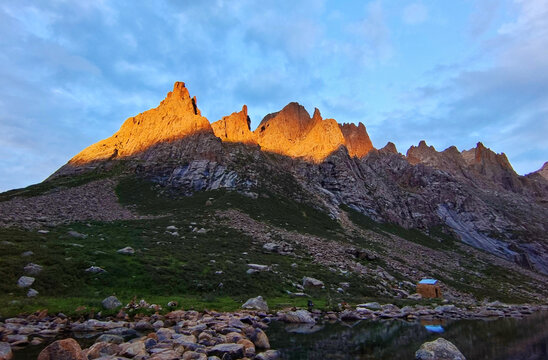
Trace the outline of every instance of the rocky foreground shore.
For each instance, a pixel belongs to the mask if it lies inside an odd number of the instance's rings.
[[[202,360],[229,359],[276,359],[280,357],[279,351],[271,349],[266,332],[270,323],[276,321],[301,324],[303,332],[308,328],[311,332],[317,322],[389,319],[413,320],[418,319],[477,319],[497,317],[523,317],[538,311],[548,311],[548,305],[508,305],[497,302],[464,308],[449,304],[438,306],[419,305],[400,307],[392,304],[381,304],[374,302],[336,312],[309,311],[292,309],[276,312],[252,309],[235,312],[204,312],[177,310],[163,315],[136,315],[131,322],[123,310],[116,317],[101,319],[81,319],[74,321],[62,314],[50,315],[45,310],[26,317],[9,318],[0,323],[0,360],[7,360],[13,358],[13,352],[26,346],[40,346],[59,338],[65,339],[53,342],[40,353],[38,360],[59,359],[127,359],[146,360],[197,359]],[[95,343],[85,350],[70,336],[96,338]],[[251,307],[264,305],[260,297],[247,302]]]

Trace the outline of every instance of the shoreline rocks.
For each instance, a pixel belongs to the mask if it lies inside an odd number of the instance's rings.
[[[271,348],[266,329],[272,321],[283,321],[288,323],[285,327],[296,327],[289,332],[300,333],[312,333],[322,328],[323,322],[392,319],[415,321],[419,319],[483,319],[495,317],[524,317],[538,311],[548,311],[548,305],[511,305],[491,303],[469,308],[462,308],[448,304],[440,306],[430,305],[419,305],[400,307],[392,304],[377,304],[360,305],[355,309],[347,308],[339,312],[328,312],[300,310],[283,310],[275,314],[259,310],[244,310],[235,312],[195,311],[174,310],[164,315],[157,314],[146,316],[138,313],[132,321],[127,320],[126,314],[98,319],[81,320],[72,322],[62,314],[48,315],[46,310],[24,317],[9,318],[0,323],[0,341],[8,345],[0,345],[0,354],[8,352],[7,348],[18,348],[32,344],[47,344],[50,340],[64,334],[76,333],[86,337],[99,335],[93,346],[82,350],[85,356],[114,356],[118,355],[138,359],[145,358],[159,360],[175,358],[206,359],[210,356],[221,358],[243,353],[248,359],[274,359],[280,354]]]

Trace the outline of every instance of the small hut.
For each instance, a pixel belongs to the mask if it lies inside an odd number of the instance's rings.
[[[417,285],[416,292],[424,298],[442,298],[442,294],[439,281],[435,279],[422,279]]]

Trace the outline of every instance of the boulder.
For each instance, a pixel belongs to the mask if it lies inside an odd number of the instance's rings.
[[[256,351],[255,345],[250,340],[243,338],[237,341],[237,343],[244,346],[244,352],[246,357],[251,357],[251,358],[255,355]]]
[[[120,344],[124,342],[124,340],[122,336],[110,334],[101,334],[96,340],[96,342],[105,342],[115,344]]]
[[[27,273],[31,275],[36,275],[40,273],[43,269],[44,268],[40,265],[35,264],[33,263],[29,263],[24,267],[24,271]]]
[[[4,338],[9,344],[10,342],[10,346],[19,346],[17,345],[23,346],[28,344],[29,342],[28,336],[23,334],[11,334],[4,337]]]
[[[251,340],[254,344],[256,348],[261,349],[270,349],[270,345],[269,340],[265,332],[260,329],[255,329],[251,335],[250,338]]]
[[[35,297],[40,293],[37,290],[30,288],[27,293],[27,297]]]
[[[321,281],[317,279],[310,277],[303,277],[303,286],[306,287],[317,287],[322,288],[324,287],[324,283]]]
[[[368,302],[370,303],[361,304],[357,305],[358,307],[365,308],[372,310],[380,310],[382,309],[381,305],[377,302]]]
[[[263,296],[256,296],[258,297],[248,299],[242,306],[243,309],[253,310],[266,311],[266,312],[269,310],[267,302],[261,297]]]
[[[0,342],[0,360],[9,360],[13,358],[13,354],[11,348],[11,347],[8,343],[4,342]]]
[[[150,322],[145,320],[140,320],[135,324],[134,329],[140,331],[144,331],[151,330],[154,328]]]
[[[263,249],[272,252],[278,252],[279,250],[279,245],[275,243],[270,242],[263,245]]]
[[[87,235],[74,231],[73,232],[72,230],[68,232],[69,235],[75,238],[78,238],[83,239],[87,238]]]
[[[415,357],[416,360],[464,360],[466,359],[462,353],[458,349],[455,345],[448,341],[443,338],[439,338],[434,341],[423,343],[417,352],[416,350]]]
[[[108,310],[114,309],[123,305],[122,304],[115,296],[109,296],[102,301],[102,307]]]
[[[135,252],[135,250],[131,247],[128,246],[118,250],[117,249],[117,253],[127,255],[133,255]]]
[[[270,270],[270,267],[267,265],[253,264],[249,264],[247,265],[250,269],[258,271],[266,271]]]
[[[285,313],[282,319],[286,322],[295,323],[315,323],[315,321],[310,312],[306,310],[298,310],[297,311],[293,311]]]
[[[91,266],[85,270],[85,272],[96,273],[103,273],[107,271],[102,268],[97,266]]]
[[[18,279],[17,286],[23,288],[31,286],[34,282],[35,280],[36,279],[32,277],[22,276]]]
[[[217,356],[222,358],[226,355],[232,359],[238,359],[244,357],[244,345],[240,344],[218,344],[213,347],[207,351],[207,356]]]
[[[120,346],[117,344],[105,342],[97,342],[88,349],[84,351],[88,359],[94,359],[102,357],[102,356],[115,355],[121,350]]]
[[[59,340],[54,342],[41,351],[38,356],[37,360],[87,360],[80,346],[77,341],[71,338],[67,339]]]
[[[205,354],[193,351],[185,351],[182,357],[182,360],[208,360],[208,358]]]
[[[119,354],[128,357],[133,357],[141,355],[145,355],[147,354],[145,346],[144,341],[137,341],[131,343],[127,342],[120,345],[120,349]]]
[[[274,360],[279,359],[281,355],[279,351],[275,350],[268,350],[259,354],[254,358],[257,360]]]

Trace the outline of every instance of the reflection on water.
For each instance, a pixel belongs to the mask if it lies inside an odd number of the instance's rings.
[[[421,325],[423,325],[426,330],[433,333],[437,333],[439,334],[444,332],[445,330],[443,326],[445,325],[446,321],[443,319],[433,319],[431,320],[422,320],[420,321]]]
[[[415,352],[423,342],[433,340],[441,336],[454,343],[469,360],[479,359],[514,360],[548,360],[548,313],[539,313],[523,319],[472,320],[408,322],[398,320],[376,321],[365,321],[350,323],[327,323],[320,326],[303,328],[295,332],[296,327],[274,322],[267,331],[272,347],[281,351],[284,359],[413,359]]]

